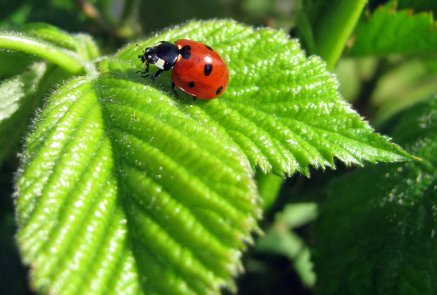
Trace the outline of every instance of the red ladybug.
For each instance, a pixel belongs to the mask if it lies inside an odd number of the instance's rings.
[[[225,90],[227,86],[229,78],[227,67],[217,52],[207,45],[199,42],[185,39],[176,40],[175,44],[166,41],[162,41],[151,47],[145,49],[143,55],[138,56],[142,62],[146,64],[146,68],[141,76],[145,77],[149,76],[149,65],[153,64],[160,69],[150,77],[154,80],[159,77],[163,71],[173,70],[171,78],[172,80],[172,91],[176,86],[182,90],[195,98],[204,99],[212,99],[222,94]]]

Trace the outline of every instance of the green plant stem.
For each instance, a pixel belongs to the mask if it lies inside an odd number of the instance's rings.
[[[74,54],[62,49],[49,45],[46,43],[27,37],[14,34],[9,34],[4,32],[0,34],[0,48],[15,50],[24,52],[35,55],[47,61],[59,66],[68,72],[74,74],[81,74],[85,72],[84,66],[78,57],[74,56]]]
[[[130,38],[141,32],[141,26],[138,25],[138,18],[140,9],[141,1],[139,0],[126,0],[125,3],[120,23],[117,29],[117,36],[124,38]]]
[[[353,1],[349,0],[337,0],[329,3],[328,9],[324,9],[320,14],[315,26],[313,26],[313,30],[316,47],[316,53],[322,57],[327,61],[328,67],[331,71],[333,69],[343,50],[347,41],[355,26],[367,1],[365,0],[357,0]]]

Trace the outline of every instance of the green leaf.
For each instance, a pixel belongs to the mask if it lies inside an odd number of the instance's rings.
[[[256,174],[256,180],[259,193],[262,200],[263,210],[264,212],[268,211],[275,201],[277,197],[283,183],[283,178],[279,176],[271,174],[264,174],[258,171]]]
[[[346,0],[320,1],[308,0],[302,2],[307,18],[300,16],[299,19],[308,44],[311,46],[314,41],[315,48],[314,52],[322,57],[326,60],[329,69],[333,69],[344,49],[347,41],[355,26],[366,4],[366,0],[358,0],[352,1]],[[311,33],[310,35],[307,26],[308,20],[311,20]]]
[[[10,150],[15,146],[22,135],[27,124],[28,118],[31,112],[36,105],[37,101],[33,98],[38,92],[41,81],[47,72],[47,65],[42,62],[33,64],[25,73],[3,81],[0,85],[0,163]]]
[[[433,98],[409,110],[399,120],[393,133],[393,137],[410,151],[424,160],[362,169],[356,173],[336,180],[329,186],[328,199],[320,206],[320,214],[316,230],[317,242],[315,256],[318,283],[317,294],[434,294],[437,289],[436,273],[437,265],[437,242],[435,233],[437,229],[437,173],[437,161],[435,156],[437,152],[437,98]]]
[[[65,79],[70,75],[60,69],[42,62],[34,62],[27,70],[20,74],[3,81],[0,84],[0,164],[6,156],[17,148],[19,142],[24,134],[31,116],[36,108],[42,104],[42,98],[50,90],[52,90]]]
[[[0,83],[0,161],[16,147],[26,128],[33,110],[41,104],[42,98],[49,90],[53,90],[69,76],[62,68],[69,63],[61,63],[61,69],[40,61],[35,63],[38,59],[25,53],[40,54],[34,50],[41,51],[40,57],[52,62],[66,53],[79,57],[89,71],[92,71],[93,65],[85,61],[96,58],[99,54],[98,48],[89,36],[81,34],[70,35],[50,25],[37,23],[21,27],[19,33],[15,32],[3,34],[3,37],[8,36],[0,47],[19,50],[23,52],[18,51],[4,50],[0,51],[0,78],[10,78]],[[27,46],[27,42],[37,42],[42,48],[33,48]],[[60,55],[52,54],[51,49],[61,51]],[[21,44],[18,40],[24,41]],[[2,34],[0,31],[0,40]]]
[[[422,0],[397,0],[398,4],[398,7],[402,9],[412,9],[416,12],[418,11],[427,12],[431,12],[435,15],[437,12],[437,3],[436,1]]]
[[[50,99],[50,103],[39,117],[35,131],[27,140],[21,175],[17,182],[19,231],[18,238],[26,263],[32,263],[34,284],[41,291],[68,294],[113,293],[117,294],[136,293],[141,289],[146,293],[173,294],[205,294],[231,282],[231,276],[237,272],[239,252],[244,248],[243,240],[249,239],[248,233],[255,227],[256,207],[256,193],[249,166],[244,157],[230,140],[215,137],[213,131],[206,128],[179,110],[173,100],[152,88],[136,83],[109,78],[101,78],[95,81],[82,78],[72,81],[58,90]]]
[[[398,161],[407,155],[400,148],[388,142],[387,138],[375,134],[369,125],[365,122],[342,100],[337,91],[337,81],[326,69],[325,65],[316,55],[306,58],[296,41],[290,40],[284,33],[266,29],[256,30],[227,21],[203,23],[193,22],[181,28],[154,37],[139,44],[144,48],[160,40],[174,40],[187,37],[206,42],[222,54],[227,62],[231,77],[227,91],[220,98],[209,102],[187,103],[179,105],[182,109],[204,123],[225,132],[237,142],[249,158],[253,166],[259,166],[262,171],[290,175],[297,171],[308,175],[308,166],[323,167],[334,166],[334,156],[347,164],[362,164],[364,159],[371,162],[380,161]],[[109,60],[101,65],[101,70],[122,78],[150,84],[149,80],[141,80],[133,73],[132,68],[139,69],[137,56],[140,52],[137,46],[129,45],[117,54],[117,59]],[[169,92],[170,79],[168,74],[155,85]]]
[[[85,294],[199,294],[218,293],[222,287],[233,288],[232,278],[241,268],[239,257],[251,238],[261,207],[253,178],[253,168],[258,165],[265,171],[272,171],[282,175],[299,171],[307,173],[310,164],[317,167],[334,166],[334,156],[350,164],[361,164],[365,161],[397,161],[409,156],[386,138],[376,134],[338,95],[336,81],[318,57],[306,58],[296,41],[291,41],[284,33],[266,29],[255,30],[231,21],[192,22],[139,43],[144,47],[153,44],[158,40],[173,40],[187,36],[211,45],[222,54],[229,67],[231,78],[227,91],[220,98],[210,101],[195,101],[184,95],[172,96],[168,72],[155,81],[140,78],[136,71],[142,67],[137,57],[141,52],[135,45],[128,45],[114,56],[102,60],[98,67],[100,75],[89,75],[73,79],[53,93],[26,140],[20,171],[16,181],[18,240],[24,261],[31,265],[33,285],[42,293]]]
[[[369,56],[371,55],[384,56],[392,54],[431,54],[436,53],[437,43],[437,27],[435,22],[431,13],[420,13],[414,14],[409,10],[396,10],[396,3],[390,3],[377,9],[374,13],[369,16],[357,26],[355,34],[355,40],[349,54],[356,57],[361,56]]]
[[[88,35],[84,34],[69,34],[53,26],[43,23],[34,23],[21,27],[21,32],[33,37],[41,39],[52,44],[60,47],[74,52],[80,56],[85,60],[90,60],[99,57],[100,54],[97,46],[92,39]]]
[[[395,114],[423,100],[437,92],[437,77],[436,73],[432,73],[432,61],[420,58],[411,58],[407,61],[403,62],[397,66],[392,66],[389,71],[386,71],[382,77],[378,80],[378,85],[372,94],[372,105],[378,110],[374,116],[374,124],[379,124],[391,117]]]
[[[11,30],[4,30],[0,31],[0,48],[19,51],[35,55],[42,59],[57,65],[67,71],[73,74],[80,74],[93,71],[93,65],[88,61],[98,56],[98,49],[92,40],[85,35],[72,36],[50,25],[37,23],[23,27],[19,32]]]
[[[310,249],[305,243],[292,229],[302,226],[315,219],[317,215],[317,206],[313,203],[298,203],[287,205],[284,210],[276,215],[274,224],[269,229],[264,237],[259,239],[256,244],[256,250],[260,252],[269,252],[283,255],[290,260],[305,286],[312,287],[315,282],[315,274],[313,270],[313,264],[310,258]]]
[[[22,134],[22,132],[17,132],[17,130],[22,130],[26,125],[28,115],[35,105],[35,101],[32,100],[32,96],[37,92],[39,84],[46,71],[47,67],[45,63],[41,62],[35,64],[25,73],[4,81],[0,85],[0,163],[4,157],[15,144]],[[10,131],[14,129],[14,133]]]
[[[21,52],[5,50],[0,50],[0,80],[14,76],[18,74],[22,74],[34,61],[35,63],[35,58],[31,56]]]

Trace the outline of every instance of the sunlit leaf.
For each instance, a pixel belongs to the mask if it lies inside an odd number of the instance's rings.
[[[141,43],[144,48],[160,40],[175,40],[186,37],[206,42],[221,54],[227,62],[231,76],[228,90],[218,99],[209,102],[183,103],[180,107],[202,122],[226,133],[236,141],[247,155],[253,165],[258,165],[264,171],[290,175],[296,171],[307,173],[309,164],[318,167],[333,166],[334,156],[348,164],[362,164],[364,159],[371,162],[380,161],[394,161],[402,159],[405,154],[385,138],[377,134],[342,100],[337,91],[337,81],[326,69],[325,65],[318,57],[312,56],[307,59],[296,41],[289,40],[284,33],[268,29],[256,30],[230,22],[218,22],[202,23],[194,22],[178,29],[169,31]],[[117,55],[118,59],[107,62],[104,69],[121,78],[134,80],[142,83],[151,84],[148,80],[142,81],[136,77],[131,68],[139,68],[138,58],[139,50],[134,44],[120,51]],[[170,82],[168,74],[158,85],[170,95],[169,88]]]
[[[20,232],[18,236],[25,261],[33,264],[35,286],[42,290],[66,294],[114,293],[157,292],[161,294],[205,294],[231,282],[231,275],[237,273],[239,253],[244,247],[243,241],[255,226],[256,208],[256,194],[248,163],[231,141],[215,137],[212,132],[179,110],[173,101],[152,88],[137,83],[103,78],[98,81],[79,80],[70,82],[55,93],[39,119],[35,131],[27,140],[22,173],[17,185]]]

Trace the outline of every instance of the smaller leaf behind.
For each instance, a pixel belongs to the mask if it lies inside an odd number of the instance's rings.
[[[43,78],[47,71],[47,65],[43,61],[32,65],[29,69],[22,74],[3,81],[0,85],[0,163],[10,150],[16,144],[28,122],[28,118],[31,112],[38,102],[34,95],[38,93],[39,87]]]
[[[8,153],[12,152],[14,148],[18,148],[18,143],[24,134],[30,123],[30,118],[38,106],[42,105],[44,97],[49,94],[49,90],[53,90],[71,75],[60,69],[44,62],[35,62],[23,74],[17,75],[9,79],[3,81],[0,85],[0,164]]]
[[[356,57],[365,56],[386,56],[392,54],[414,54],[418,55],[433,54],[437,52],[437,26],[431,13],[414,13],[410,10],[397,10],[395,2],[389,2],[388,4],[377,9],[358,24],[355,33],[355,40],[352,47],[349,51],[349,55]]]
[[[393,132],[393,138],[405,146],[408,151],[422,158],[422,161],[414,161],[398,164],[389,164],[361,169],[355,174],[340,178],[330,183],[327,200],[320,205],[320,216],[317,222],[316,233],[317,241],[315,255],[317,278],[317,294],[341,294],[434,294],[437,289],[436,273],[437,265],[437,238],[435,234],[437,227],[437,175],[437,98],[435,97],[414,107],[404,113]]]
[[[417,11],[424,12],[432,12],[435,16],[437,12],[437,3],[436,1],[422,0],[397,0],[399,8],[404,9],[411,9],[415,11],[416,13]]]
[[[0,50],[0,80],[2,80],[22,73],[37,59],[34,57],[29,55],[22,52],[7,50]]]
[[[315,275],[310,255],[310,248],[305,242],[293,229],[303,226],[314,220],[317,216],[317,206],[313,203],[297,203],[287,205],[284,210],[276,214],[274,222],[267,232],[265,236],[257,240],[255,249],[260,252],[272,253],[282,255],[288,258],[293,265],[295,270],[300,277],[303,284],[308,287],[313,287],[315,282]]]

